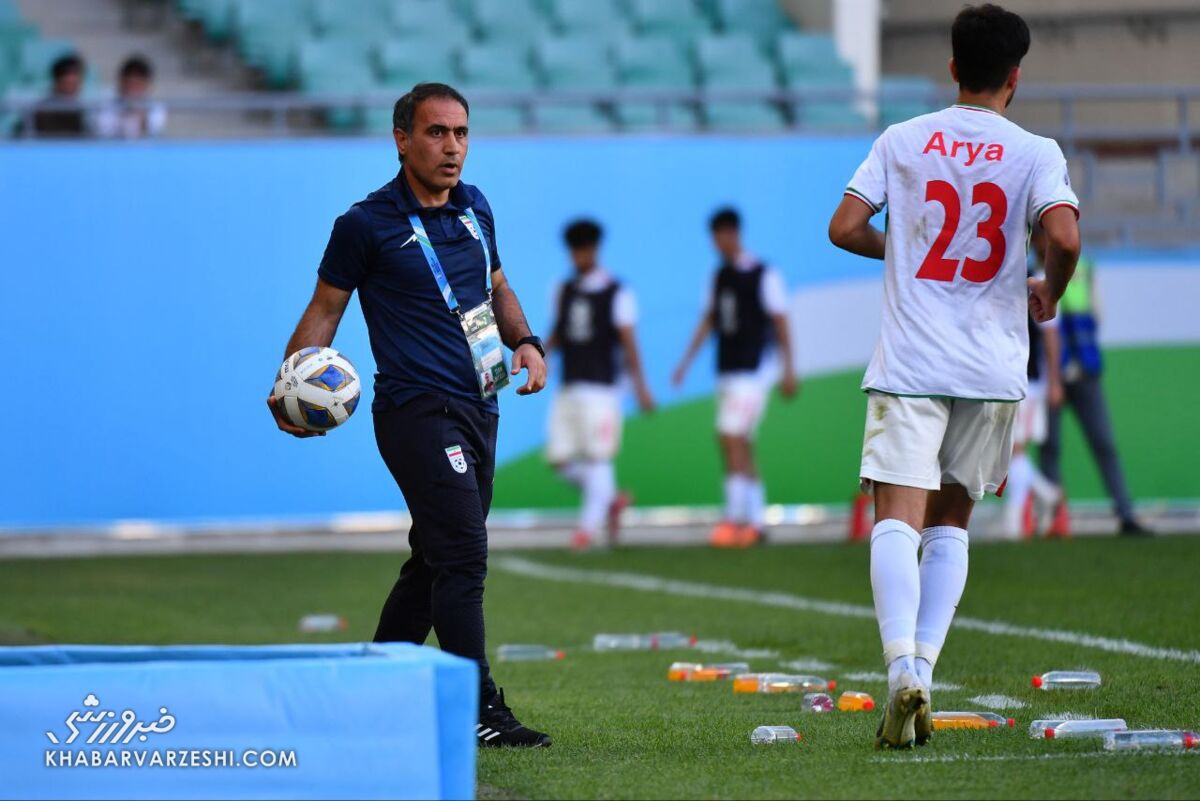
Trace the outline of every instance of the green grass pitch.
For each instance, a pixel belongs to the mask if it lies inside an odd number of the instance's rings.
[[[1041,639],[953,630],[935,678],[962,688],[934,693],[936,708],[970,708],[976,695],[1005,695],[1021,703],[1016,730],[938,732],[932,745],[909,753],[877,754],[871,747],[875,713],[800,714],[797,696],[734,696],[728,684],[667,683],[667,665],[689,652],[594,653],[585,647],[595,633],[676,630],[780,653],[779,659],[750,660],[754,669],[776,669],[779,660],[820,659],[840,688],[866,690],[883,699],[882,682],[847,679],[847,673],[881,670],[875,621],[729,600],[519,576],[504,566],[512,555],[544,565],[637,574],[859,605],[871,604],[864,546],[776,546],[735,553],[698,549],[635,549],[577,555],[563,552],[495,553],[487,591],[490,643],[541,643],[567,649],[567,659],[553,663],[497,663],[494,671],[521,719],[554,735],[553,749],[533,752],[482,752],[479,765],[480,794],[492,798],[902,798],[1200,798],[1200,755],[1111,755],[1094,742],[1032,741],[1025,732],[1031,719],[1062,713],[1126,718],[1133,727],[1200,727],[1200,665]],[[349,618],[349,631],[316,639],[367,640],[403,555],[338,553],[121,558],[0,562],[0,640],[136,643],[248,643],[301,641],[295,623],[304,612],[335,611]],[[1097,540],[974,545],[970,579],[959,615],[1023,626],[1050,628],[1193,652],[1198,648],[1200,536],[1140,542]],[[1031,689],[1029,678],[1046,670],[1078,667],[1098,669],[1106,682],[1099,691],[1048,693]],[[793,724],[804,736],[799,746],[752,747],[747,736],[755,724]]]

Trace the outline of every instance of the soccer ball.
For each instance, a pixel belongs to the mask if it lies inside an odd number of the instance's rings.
[[[284,416],[295,425],[312,432],[323,432],[341,425],[352,415],[360,399],[360,379],[349,361],[333,349],[313,346],[301,349],[287,358],[278,371],[273,392],[282,406]]]

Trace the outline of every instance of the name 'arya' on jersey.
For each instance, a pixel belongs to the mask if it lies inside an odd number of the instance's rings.
[[[923,156],[934,152],[943,157],[958,158],[960,149],[965,151],[965,166],[972,166],[982,153],[985,161],[993,161],[998,162],[1003,159],[1004,151],[1003,145],[999,143],[976,143],[951,140],[948,152],[944,133],[940,130],[934,132],[922,152]]]

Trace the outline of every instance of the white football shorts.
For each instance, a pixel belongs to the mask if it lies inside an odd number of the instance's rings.
[[[550,413],[546,453],[547,460],[555,465],[580,459],[592,461],[606,461],[614,458],[618,450],[622,427],[621,399],[617,389],[567,386],[555,396]]]
[[[719,377],[717,389],[717,409],[716,426],[718,434],[754,439],[766,407],[769,391],[769,384],[756,375]]]
[[[938,491],[943,484],[962,484],[973,499],[979,500],[987,493],[995,493],[1005,481],[1012,453],[1018,403],[956,399],[941,397],[907,397],[869,391],[860,476],[865,491],[873,481]]]

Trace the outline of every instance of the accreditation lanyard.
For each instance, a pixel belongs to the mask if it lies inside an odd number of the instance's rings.
[[[409,220],[415,235],[427,261],[436,283],[450,311],[462,318],[461,307],[446,276],[436,252],[417,213],[410,213]],[[472,208],[467,208],[464,212],[465,217],[464,224],[469,222],[482,246],[486,272],[487,298],[489,302],[491,295],[491,279],[492,265],[489,246],[484,232]]]

